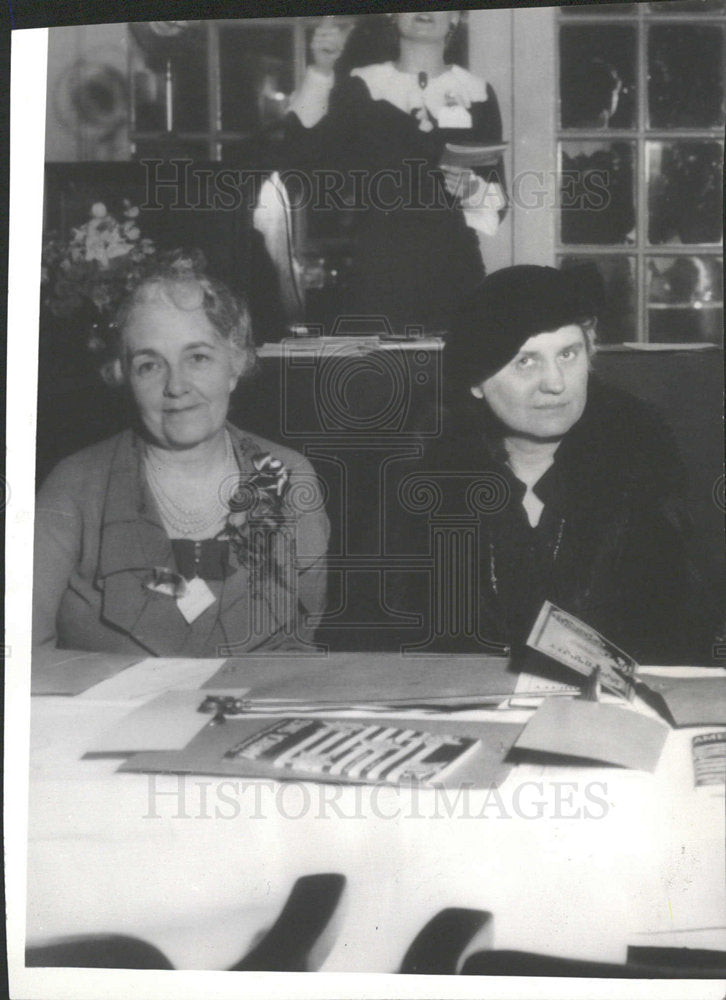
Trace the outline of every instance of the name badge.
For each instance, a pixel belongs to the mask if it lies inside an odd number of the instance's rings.
[[[206,582],[198,577],[187,582],[185,593],[176,600],[177,606],[188,624],[192,623],[209,607],[214,603],[216,599]]]

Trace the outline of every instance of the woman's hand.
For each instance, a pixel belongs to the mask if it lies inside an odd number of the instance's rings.
[[[334,17],[325,17],[315,30],[311,42],[311,52],[313,64],[317,70],[326,75],[332,75],[336,63],[343,51],[347,37],[348,32],[337,24]]]
[[[467,201],[479,190],[480,178],[470,169],[451,166],[444,164],[441,166],[447,191],[463,202]]]

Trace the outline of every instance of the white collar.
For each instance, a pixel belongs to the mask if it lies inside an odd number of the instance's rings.
[[[408,114],[415,108],[425,107],[435,115],[447,104],[456,103],[468,109],[473,102],[484,102],[487,98],[487,85],[485,81],[457,65],[450,66],[442,74],[429,80],[423,89],[419,84],[418,74],[401,72],[391,61],[353,69],[350,74],[363,80],[373,100],[384,100]]]

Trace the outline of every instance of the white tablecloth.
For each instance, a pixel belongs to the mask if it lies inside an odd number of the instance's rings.
[[[108,932],[136,935],[159,947],[179,969],[224,969],[239,959],[263,928],[270,927],[298,876],[325,871],[342,872],[349,879],[342,928],[323,970],[394,972],[414,937],[428,919],[447,905],[483,909],[494,913],[494,946],[610,961],[624,961],[628,944],[673,944],[726,948],[723,788],[693,788],[689,742],[698,729],[672,731],[655,775],[606,767],[515,767],[498,793],[413,792],[400,789],[321,786],[313,783],[231,782],[213,778],[117,774],[118,759],[79,759],[94,737],[128,711],[129,706],[47,696],[33,699],[28,864],[27,929],[29,944],[71,934]],[[511,712],[488,712],[486,717],[512,721]]]

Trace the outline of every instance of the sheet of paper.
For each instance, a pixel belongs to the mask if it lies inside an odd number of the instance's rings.
[[[217,671],[225,661],[219,659],[148,658],[85,691],[79,697],[97,700],[130,700],[148,697],[174,689],[197,689]]]
[[[676,726],[726,725],[726,679],[720,677],[716,678],[700,677],[687,679],[639,675],[648,688],[663,701]]]
[[[712,666],[674,665],[661,666],[640,664],[637,670],[638,679],[648,680],[648,676],[655,676],[667,678],[680,678],[691,679],[700,677],[726,680],[726,669]]]
[[[596,667],[600,667],[602,684],[614,693],[628,699],[632,695],[633,687],[631,679],[637,668],[637,662],[585,623],[545,600],[527,640],[528,646],[562,663],[583,675],[590,676]]]
[[[579,693],[579,687],[575,685],[570,685],[523,671],[518,676],[517,682],[514,694],[516,697],[525,696],[535,696],[556,695],[575,694]]]
[[[517,677],[505,657],[471,655],[446,657],[445,662],[437,655],[404,655],[396,657],[394,669],[389,654],[359,653],[337,653],[333,655],[308,655],[296,653],[277,656],[252,655],[229,660],[205,686],[217,688],[249,686],[255,706],[265,701],[271,708],[276,698],[278,710],[284,715],[288,704],[299,705],[316,703],[329,710],[342,706],[382,704],[410,707],[417,705],[455,706],[498,703],[512,695]]]
[[[560,681],[530,673],[522,670],[518,676],[514,696],[508,700],[505,707],[512,709],[535,708],[539,706],[543,698],[557,696],[568,696],[577,695],[580,690],[577,686],[566,684]]]
[[[31,680],[31,694],[47,696],[72,696],[77,695],[106,680],[136,663],[142,658],[137,655],[126,655],[102,653],[80,653],[68,651],[67,656],[60,650],[35,650],[33,654]]]
[[[641,714],[621,705],[609,705],[577,699],[550,698],[538,709],[515,744],[517,748],[603,762],[637,770],[654,772],[669,732],[669,727],[660,720]]]
[[[188,581],[185,593],[176,600],[177,606],[185,619],[191,625],[203,612],[215,602],[216,598],[205,581],[196,576],[193,580]]]
[[[97,737],[86,753],[130,753],[144,751],[178,750],[183,748],[213,719],[210,714],[198,711],[205,697],[200,691],[176,690],[167,692],[136,708]],[[235,693],[239,696],[246,694],[246,689]]]

